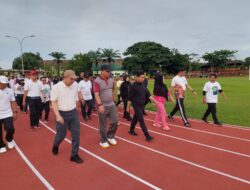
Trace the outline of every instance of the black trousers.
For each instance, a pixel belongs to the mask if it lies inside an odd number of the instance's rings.
[[[6,138],[5,136],[6,141],[11,142],[13,140],[13,136],[15,131],[13,121],[13,117],[7,117],[9,118],[0,119],[0,148],[1,148],[6,146],[3,140],[3,127],[4,125],[4,129],[6,132]]]
[[[21,111],[24,111],[23,104],[22,105],[23,101],[23,94],[17,94],[16,98],[16,102],[18,106],[19,106]]]
[[[216,124],[218,121],[216,113],[216,103],[207,103],[208,107],[205,113],[204,114],[203,118],[201,119],[206,120],[210,113],[212,114],[213,119]]]
[[[127,105],[128,99],[126,98],[124,98],[122,99],[124,107],[123,106],[124,112],[124,113],[123,117],[128,118],[130,118],[130,113],[126,111],[127,107]]]
[[[176,100],[176,104],[171,113],[170,112],[170,116],[174,116],[177,111],[179,111],[181,117],[184,123],[188,123],[188,120],[186,116],[184,104],[184,100],[183,98],[179,98],[177,99]]]
[[[85,104],[83,105],[81,102],[81,109],[82,115],[85,119],[87,117],[85,116],[90,116],[93,108],[93,100],[85,100]]]
[[[42,119],[42,115],[43,109],[45,111],[45,115],[44,119],[47,120],[48,120],[50,109],[50,102],[48,101],[46,102],[42,102],[41,104],[40,119]]]
[[[39,97],[32,98],[30,96],[28,99],[30,111],[30,125],[31,127],[38,126],[39,122],[39,117],[41,113],[41,98]]]
[[[117,107],[122,101],[120,100],[121,96],[119,95],[117,95],[118,100],[116,104]]]
[[[133,105],[134,110],[135,112],[131,123],[130,130],[131,131],[133,131],[134,130],[137,123],[139,120],[140,126],[145,136],[149,136],[148,130],[145,124],[143,114],[144,105]]]
[[[25,107],[24,105],[23,111],[27,113],[29,104],[29,97],[26,97],[25,102]]]

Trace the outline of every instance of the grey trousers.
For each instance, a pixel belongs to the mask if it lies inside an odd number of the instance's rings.
[[[76,109],[69,111],[59,111],[64,120],[64,124],[62,124],[56,121],[56,135],[55,137],[53,146],[55,147],[59,147],[60,143],[63,141],[66,136],[67,130],[68,128],[71,132],[72,142],[72,151],[71,156],[74,156],[78,154],[80,137],[80,122],[77,113]]]
[[[116,107],[116,105],[112,105],[114,106],[105,106],[105,112],[103,113],[98,113],[99,117],[99,130],[100,138],[101,142],[107,142],[107,138],[114,138],[116,131],[118,127],[118,115]],[[110,121],[110,126],[108,130],[108,132],[106,132],[107,126],[107,119],[111,120]]]

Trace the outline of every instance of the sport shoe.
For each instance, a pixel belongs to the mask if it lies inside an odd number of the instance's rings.
[[[153,123],[153,126],[156,127],[161,127],[161,125],[159,124]]]
[[[131,134],[129,135],[138,136],[137,132],[136,134],[135,131],[130,131],[127,133]]]
[[[168,127],[163,127],[163,130],[169,131],[171,129]]]
[[[48,120],[44,120],[44,123],[48,124]]]
[[[10,142],[7,141],[7,145],[8,149],[13,149],[15,146],[15,144],[13,140]]]
[[[6,147],[2,147],[1,149],[0,147],[0,153],[4,153],[8,151],[7,150]]]
[[[203,121],[208,124],[210,123],[205,119],[202,119],[202,121]]]
[[[184,123],[184,126],[187,127],[191,127],[191,124],[187,122],[188,123]]]
[[[151,141],[154,139],[152,136],[148,135],[147,137],[146,135],[146,141],[150,142]]]
[[[108,138],[107,137],[108,142],[112,145],[116,145],[117,143],[117,142],[113,137],[112,139]]]
[[[218,126],[222,126],[223,124],[219,122],[215,122],[214,124]]]
[[[108,142],[101,142],[99,143],[102,148],[109,148],[110,146]]]

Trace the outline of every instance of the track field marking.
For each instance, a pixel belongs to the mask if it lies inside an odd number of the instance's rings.
[[[139,182],[140,182],[145,185],[155,190],[160,190],[162,189],[150,183],[127,171],[104,159],[95,154],[80,146],[79,148],[86,153],[102,162],[119,171],[130,177]],[[48,130],[55,134],[56,134],[56,131],[52,129],[47,125],[41,121],[39,122],[44,125]],[[71,141],[67,138],[63,139],[67,142],[71,144]]]
[[[250,184],[250,181],[245,179],[243,179],[239,177],[234,176],[220,171],[209,168],[199,164],[197,164],[193,162],[180,158],[176,156],[159,151],[145,146],[134,142],[123,138],[118,136],[116,136],[116,138],[122,140],[126,142],[142,148],[148,150],[166,157],[168,157],[193,166],[210,172],[213,173],[229,178],[235,180],[239,181],[243,183]],[[94,130],[98,131],[98,129],[87,124],[80,122],[81,124],[86,126]]]
[[[54,188],[52,186],[41,174],[34,166],[25,155],[21,150],[17,144],[16,143],[15,141],[15,149],[16,149],[18,153],[24,161],[29,167],[32,171],[39,179],[45,186],[46,188],[50,190],[54,190]]]

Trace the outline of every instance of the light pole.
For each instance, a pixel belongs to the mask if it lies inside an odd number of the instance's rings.
[[[22,44],[25,39],[31,37],[29,38],[34,37],[36,36],[34,35],[26,36],[21,39],[18,39],[20,38],[13,36],[7,35],[4,37],[13,38],[15,39],[19,42],[21,54],[22,69],[22,73],[24,76],[24,70],[23,55]]]

